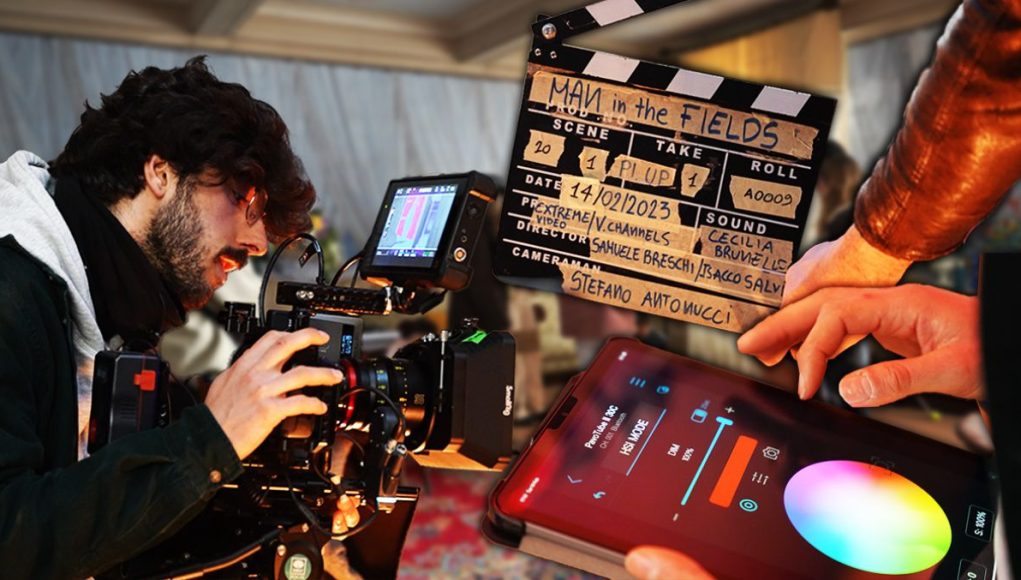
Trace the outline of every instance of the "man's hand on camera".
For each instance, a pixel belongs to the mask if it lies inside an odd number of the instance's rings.
[[[298,366],[283,372],[283,365],[297,352],[307,347],[323,345],[328,341],[329,335],[317,329],[307,328],[296,332],[269,331],[251,346],[236,362],[213,381],[205,402],[232,444],[239,458],[243,459],[256,449],[275,427],[285,418],[298,415],[319,415],[326,412],[327,405],[317,398],[299,394],[288,396],[291,392],[307,386],[335,385],[343,380],[342,372],[330,368]]]
[[[782,309],[757,325],[738,340],[738,348],[744,353],[754,355],[767,364],[775,364],[793,347],[800,346],[795,357],[799,367],[799,397],[809,399],[819,388],[829,359],[838,354],[847,337],[872,334],[887,349],[908,358],[875,364],[848,374],[840,381],[839,392],[848,403],[857,407],[877,406],[923,392],[942,393],[964,398],[978,398],[982,391],[981,359],[977,298],[917,284],[884,289],[826,288]]]
[[[706,571],[696,562],[682,553],[667,548],[651,546],[639,546],[630,551],[626,557],[625,564],[627,571],[639,580],[712,580],[713,576]]]

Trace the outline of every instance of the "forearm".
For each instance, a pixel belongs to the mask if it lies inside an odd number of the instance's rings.
[[[87,459],[61,470],[43,474],[25,473],[5,481],[0,492],[0,561],[4,562],[4,576],[30,578],[80,578],[90,576],[120,562],[163,539],[185,523],[182,514],[191,513],[196,505],[209,499],[221,485],[240,474],[241,467],[229,443],[206,408],[199,407],[185,412],[180,421],[167,428],[150,430],[118,440]]]
[[[855,210],[855,224],[862,237],[875,248],[893,257],[911,260],[928,260],[950,252],[961,244],[967,235],[994,207],[1021,174],[1021,99],[1018,94],[1021,71],[1015,64],[1021,59],[1021,1],[966,0],[939,46],[931,68],[923,75],[906,111],[904,125],[862,189]]]

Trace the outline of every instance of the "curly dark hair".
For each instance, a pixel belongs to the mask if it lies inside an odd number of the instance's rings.
[[[218,80],[205,64],[205,55],[190,59],[184,66],[167,70],[151,67],[129,73],[112,95],[101,95],[102,106],[97,109],[86,103],[86,109],[63,150],[49,168],[54,177],[74,176],[107,206],[125,198],[135,198],[144,186],[143,164],[155,153],[167,161],[183,181],[209,173],[232,191],[243,193],[253,186],[268,192],[265,223],[269,239],[276,242],[312,227],[309,212],[317,196],[290,144],[286,125],[273,107],[255,98],[242,85]]]

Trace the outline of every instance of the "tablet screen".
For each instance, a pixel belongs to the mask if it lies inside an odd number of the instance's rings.
[[[996,508],[984,466],[977,456],[822,404],[803,402],[778,390],[626,339],[609,341],[555,417],[520,460],[494,500],[500,512],[621,553],[638,544],[668,545],[689,554],[718,576],[731,577],[848,578],[878,577],[991,579],[993,575],[992,532]]]

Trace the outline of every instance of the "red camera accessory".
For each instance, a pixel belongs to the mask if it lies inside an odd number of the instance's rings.
[[[133,352],[103,351],[96,355],[93,382],[93,397],[89,429],[88,452],[94,453],[110,442],[126,435],[155,427],[165,423],[166,416],[165,395],[169,373],[167,364],[156,355]]]

